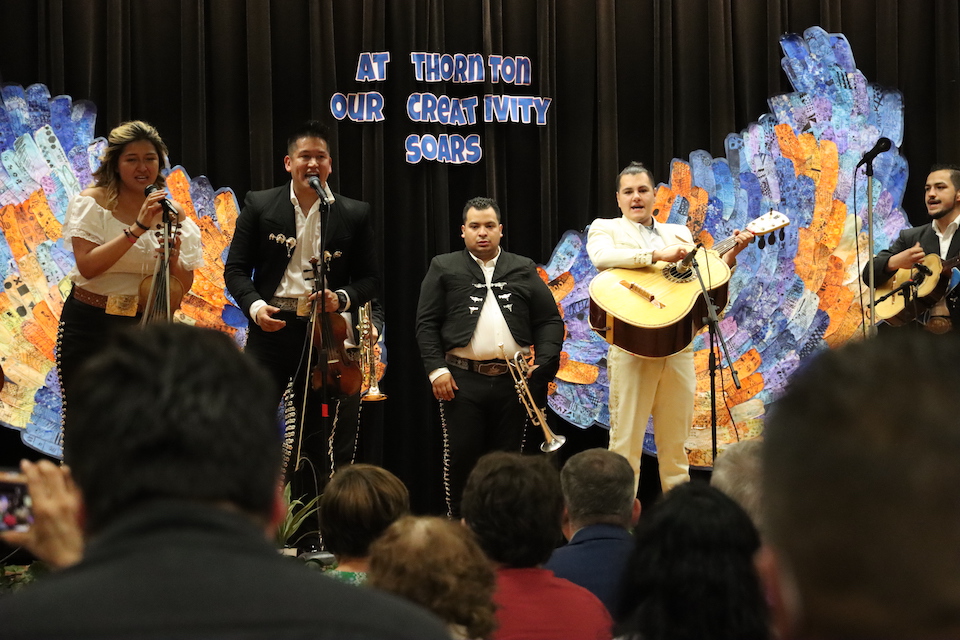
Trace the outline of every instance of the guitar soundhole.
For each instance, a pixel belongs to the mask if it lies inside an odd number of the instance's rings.
[[[671,282],[678,283],[690,282],[694,279],[695,274],[692,268],[685,271],[680,271],[676,265],[670,265],[662,269],[662,273],[665,279]]]

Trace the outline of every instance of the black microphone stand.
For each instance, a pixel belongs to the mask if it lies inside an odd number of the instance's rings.
[[[315,329],[315,323],[319,314],[325,313],[325,304],[326,276],[328,264],[325,245],[325,236],[331,204],[327,199],[326,194],[318,179],[313,181],[317,184],[311,184],[319,199],[319,213],[320,221],[318,237],[318,245],[320,249],[320,254],[316,259],[313,271],[313,288],[315,296],[310,317],[310,326],[305,344],[306,356],[302,361],[306,361],[306,380],[304,387],[303,407],[300,418],[302,422],[306,413],[306,403],[310,388]],[[322,419],[325,423],[328,418],[329,390],[327,386],[327,373],[329,369],[329,363],[326,358],[318,357],[317,365],[322,373],[320,391]],[[300,463],[298,458],[296,465],[297,470]],[[324,347],[329,348],[330,344]]]
[[[912,295],[914,288],[918,288],[922,283],[925,276],[922,273],[906,281],[891,291],[876,300],[876,304],[881,303],[899,293],[903,293],[904,297],[904,307],[910,306],[911,300],[916,300],[916,296]]]
[[[712,463],[715,464],[717,455],[717,411],[716,378],[719,367],[716,356],[716,342],[719,341],[736,389],[741,389],[740,381],[729,355],[729,350],[719,324],[717,308],[704,281],[697,261],[693,260],[690,264],[696,275],[701,288],[701,293],[706,309],[706,316],[702,319],[708,328],[710,348],[709,364],[710,382],[712,454]]]
[[[318,282],[315,287],[317,292],[317,303],[320,309],[319,313],[325,313],[327,280],[326,275],[329,264],[326,254],[326,232],[330,210],[330,204],[327,199],[322,187],[316,190],[320,203],[320,227],[318,241],[320,248],[320,254],[317,273]],[[331,418],[329,408],[329,390],[327,382],[327,376],[329,368],[328,358],[318,356],[318,363],[322,372],[320,389],[320,393],[322,411],[321,418],[325,428],[323,433],[332,433]],[[329,344],[325,344],[324,348],[329,350],[333,346]],[[316,321],[316,315],[312,320]],[[311,326],[311,332],[315,328]],[[330,470],[332,474],[332,465]]]
[[[898,293],[902,293],[904,298],[904,309],[913,306],[913,317],[919,319],[919,306],[920,299],[919,292],[919,288],[925,280],[926,274],[918,268],[916,274],[886,294],[877,299],[871,305],[871,310],[877,305],[894,296]],[[919,329],[919,323],[913,323],[918,325]]]
[[[855,169],[854,178],[854,188],[856,184],[856,173],[861,165],[865,165],[867,205],[868,245],[869,249],[868,268],[868,279],[870,318],[870,328],[867,335],[875,336],[877,332],[877,321],[875,308],[876,302],[875,295],[875,276],[874,267],[875,263],[874,236],[875,223],[874,218],[873,183],[874,170],[873,163],[878,154],[891,149],[892,143],[888,138],[880,137],[872,150],[865,155]]]
[[[328,265],[325,246],[325,235],[331,206],[322,187],[313,186],[318,196],[320,220],[318,236],[318,244],[320,251],[313,268],[313,288],[315,295],[311,311],[301,364],[306,363],[299,421],[297,452],[294,468],[294,473],[300,470],[303,461],[302,450],[305,437],[307,412],[313,378],[313,357],[318,358],[315,366],[319,368],[320,376],[319,392],[321,433],[332,433],[331,417],[329,409],[330,394],[327,382],[329,363],[321,349],[315,349],[316,322],[319,314],[325,313],[326,297],[326,274]],[[306,459],[309,463],[315,495],[320,496],[320,487],[316,468],[312,460]],[[305,559],[318,557],[327,553],[317,550],[300,555]],[[320,527],[319,510],[315,514],[318,532]],[[330,348],[331,344],[323,344],[324,349]],[[325,334],[324,339],[330,338]],[[331,461],[331,474],[333,470]]]

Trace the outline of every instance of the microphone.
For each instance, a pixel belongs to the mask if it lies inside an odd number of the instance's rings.
[[[161,206],[167,214],[176,217],[180,216],[177,210],[169,199],[163,198],[160,202]],[[151,184],[144,188],[144,195],[148,196],[158,190],[158,186]]]
[[[878,155],[891,149],[892,143],[890,139],[885,137],[881,137],[877,141],[873,148],[865,154],[856,166],[858,168],[864,164],[871,163]]]
[[[925,276],[932,276],[933,274],[932,270],[928,267],[922,263],[918,263],[914,265],[915,269]]]
[[[323,187],[318,177],[314,176],[310,176],[307,181],[310,186],[316,191],[323,205],[329,206],[330,202],[327,197],[326,191]]]
[[[691,252],[686,255],[681,262],[678,270],[684,272],[688,271],[694,260],[696,254],[698,250],[702,247],[702,243],[698,243]]]

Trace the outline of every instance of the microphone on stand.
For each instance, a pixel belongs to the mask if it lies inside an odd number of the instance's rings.
[[[332,203],[328,199],[326,192],[317,176],[310,176],[307,181],[310,186],[316,191],[323,205],[328,206]]]
[[[932,276],[933,274],[932,270],[928,267],[922,263],[918,263],[913,266],[916,270],[925,276]]]
[[[856,166],[857,168],[873,161],[878,155],[891,149],[892,143],[890,139],[885,137],[880,137],[872,149],[865,154]]]
[[[702,243],[698,243],[691,252],[686,255],[681,262],[678,268],[678,271],[685,272],[689,270],[694,260],[696,254],[699,249],[702,248]]]

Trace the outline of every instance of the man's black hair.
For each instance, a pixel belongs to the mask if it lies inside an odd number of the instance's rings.
[[[474,197],[467,201],[463,209],[462,215],[463,223],[466,224],[467,214],[471,208],[481,211],[490,208],[494,210],[497,218],[497,222],[501,223],[501,214],[499,206],[494,198],[482,197]]]
[[[793,375],[784,394],[776,402],[765,420],[763,466],[763,511],[765,540],[775,552],[803,602],[801,622],[810,637],[957,637],[960,627],[960,546],[956,545],[960,522],[960,417],[956,402],[960,379],[960,338],[954,333],[939,335],[900,329],[867,340],[850,342],[837,349],[826,349]]]
[[[64,456],[84,497],[88,530],[95,531],[128,509],[151,500],[169,499],[228,504],[252,515],[270,517],[279,474],[281,454],[280,439],[270,379],[225,333],[175,324],[156,324],[118,334],[108,348],[84,363],[65,415]]]
[[[308,120],[296,128],[290,135],[287,140],[287,148],[288,154],[291,154],[298,141],[304,138],[318,138],[326,142],[329,151],[330,139],[330,130],[328,126],[320,121],[316,120]]]
[[[960,165],[939,163],[933,165],[927,175],[937,171],[948,171],[950,174],[952,184],[955,189],[960,190]]]
[[[480,459],[468,478],[463,494],[461,509],[464,520],[477,537],[479,543],[490,558],[509,567],[533,567],[543,563],[549,558],[559,539],[563,502],[558,473],[543,457],[501,452],[486,454]]]
[[[616,191],[619,192],[621,185],[621,178],[626,175],[630,175],[647,174],[652,186],[656,188],[656,183],[655,178],[651,170],[642,163],[637,161],[632,161],[618,174]]]

